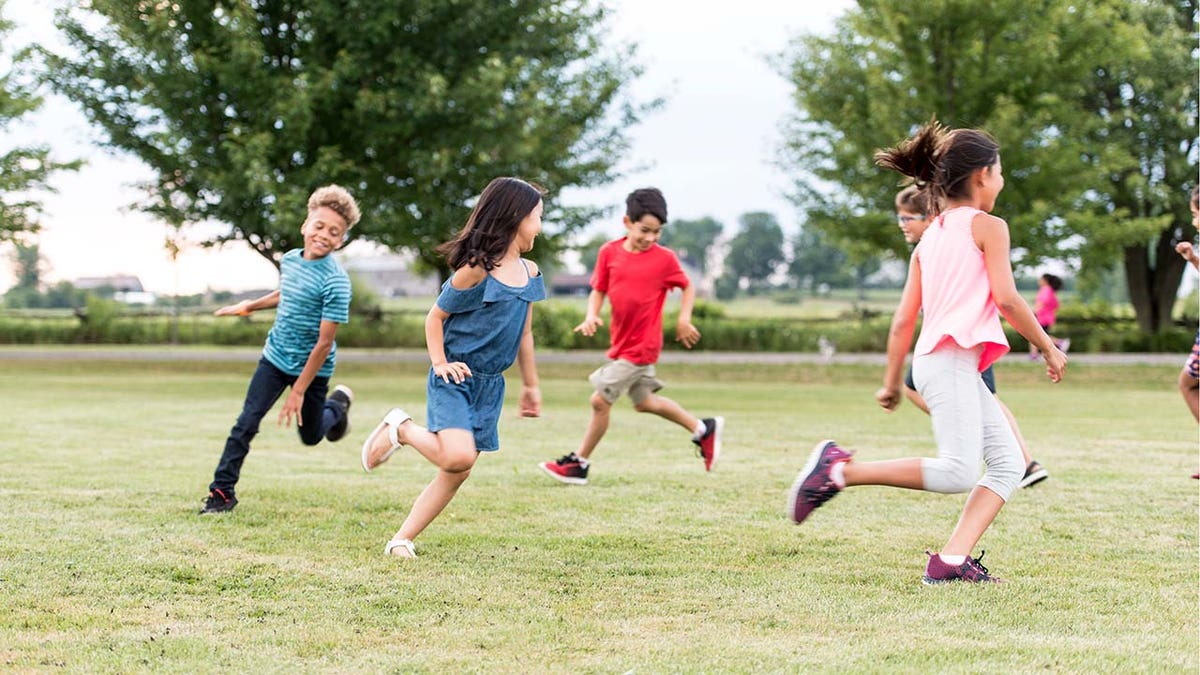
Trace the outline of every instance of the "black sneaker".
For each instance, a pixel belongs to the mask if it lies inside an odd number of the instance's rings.
[[[1024,474],[1019,484],[1020,489],[1030,487],[1048,478],[1048,472],[1037,460],[1032,460],[1028,465]]]
[[[218,513],[232,511],[239,501],[231,490],[228,494],[219,489],[212,489],[206,498],[204,506],[199,513],[200,515]]]
[[[332,393],[328,396],[328,400],[341,407],[343,414],[342,419],[328,430],[325,438],[332,443],[340,440],[349,432],[349,417],[348,412],[351,406],[353,399],[353,393],[351,389],[344,385],[337,385]]]
[[[544,471],[553,478],[564,483],[580,485],[587,485],[588,468],[576,454],[572,452],[553,462],[544,462],[538,465]]]

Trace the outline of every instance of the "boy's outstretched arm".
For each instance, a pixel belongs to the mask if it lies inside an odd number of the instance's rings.
[[[273,308],[279,305],[280,291],[277,289],[270,293],[254,300],[244,300],[236,304],[224,306],[214,311],[214,315],[219,316],[225,316],[236,315],[245,316],[256,310]]]
[[[680,309],[676,329],[676,341],[681,343],[686,347],[690,349],[696,345],[702,335],[692,323],[692,315],[696,294],[694,284],[690,284],[683,288]]]
[[[889,412],[895,410],[902,400],[901,391],[903,364],[911,345],[917,317],[922,304],[921,289],[921,270],[915,250],[910,261],[909,271],[900,302],[894,313],[889,333],[887,348],[887,363],[882,387],[877,391],[875,396],[879,405]]]
[[[523,383],[519,401],[519,409],[521,417],[540,417],[541,401],[541,396],[538,377],[534,355],[534,341],[531,328],[532,320],[532,304],[528,309],[524,330],[517,354],[518,365]]]
[[[575,327],[572,331],[577,332],[589,337],[594,336],[597,328],[603,325],[603,321],[600,316],[601,311],[605,297],[605,293],[594,289],[589,294],[587,302],[586,316],[582,323]]]
[[[307,389],[325,362],[333,346],[336,333],[339,323],[321,319],[318,339],[311,352],[301,373],[293,384],[278,417],[278,424],[290,426],[293,415],[299,427],[304,425],[301,413],[302,406]]]

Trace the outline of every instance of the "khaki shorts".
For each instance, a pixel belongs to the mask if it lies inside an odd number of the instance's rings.
[[[612,405],[623,393],[627,393],[635,405],[639,404],[652,394],[663,388],[664,383],[655,377],[655,368],[653,364],[639,366],[622,358],[610,362],[594,371],[589,377],[589,381],[606,402]]]

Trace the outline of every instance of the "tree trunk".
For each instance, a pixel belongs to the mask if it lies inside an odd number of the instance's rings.
[[[1127,247],[1124,251],[1124,263],[1130,300],[1133,306],[1138,327],[1143,333],[1152,334],[1158,333],[1172,326],[1172,313],[1186,263],[1174,250],[1173,229],[1161,232],[1155,243],[1152,261],[1148,246]]]

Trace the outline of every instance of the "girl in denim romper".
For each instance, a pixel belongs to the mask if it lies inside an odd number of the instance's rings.
[[[535,264],[520,257],[530,250],[541,227],[543,190],[517,178],[496,178],[485,188],[461,233],[452,241],[438,247],[455,270],[426,319],[426,344],[432,364],[427,383],[427,428],[417,425],[403,409],[393,407],[365,441],[362,450],[362,465],[367,472],[386,461],[402,445],[410,445],[437,467],[437,474],[417,499],[397,534],[385,545],[385,554],[415,558],[413,541],[446,506],[469,475],[479,453],[499,450],[497,426],[505,392],[503,372],[517,360],[524,384],[520,397],[521,415],[534,418],[540,414],[540,399],[530,326],[532,303],[545,298],[544,282]]]

